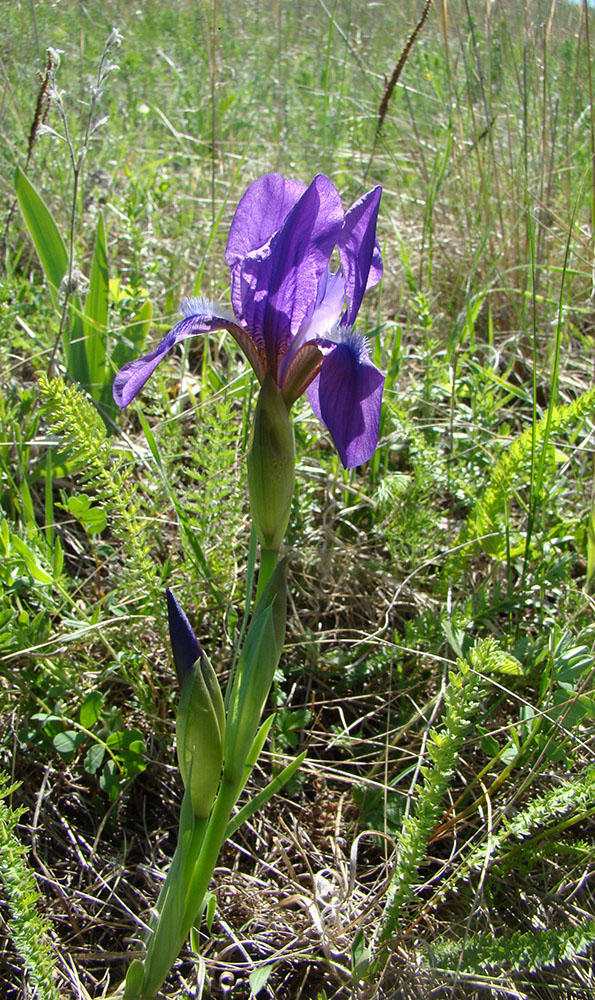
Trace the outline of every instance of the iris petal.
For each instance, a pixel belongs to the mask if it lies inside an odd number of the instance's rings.
[[[278,173],[272,173],[259,178],[250,185],[238,204],[231,224],[226,247],[225,258],[230,270],[232,303],[235,314],[241,322],[246,318],[243,305],[244,297],[250,302],[250,293],[244,289],[247,280],[241,267],[248,255],[264,249],[273,235],[281,228],[291,210],[307,188],[307,184],[286,178]]]
[[[365,291],[379,282],[382,276],[382,259],[376,239],[376,225],[382,190],[379,186],[368,192],[350,207],[345,216],[345,222],[338,244],[339,256],[345,276],[347,309],[342,320],[343,325],[353,326]]]
[[[143,387],[160,363],[177,343],[196,335],[221,329],[229,329],[244,349],[258,374],[257,361],[250,356],[250,350],[256,355],[256,349],[247,336],[247,334],[227,317],[207,314],[187,315],[173,327],[154,350],[124,365],[116,374],[113,385],[113,397],[117,407],[124,408],[129,405]]]
[[[378,442],[380,416],[384,376],[370,360],[364,348],[356,341],[347,340],[335,345],[324,359],[320,373],[307,389],[308,397],[315,413],[327,426],[344,466],[349,469],[362,464],[372,457]]]
[[[150,353],[124,366],[115,377],[113,395],[120,408],[129,404],[173,346],[188,337],[225,327],[233,335],[262,383],[268,372],[279,387],[288,408],[305,389],[316,414],[326,423],[346,467],[360,464],[372,456],[378,437],[383,377],[370,360],[362,340],[343,327],[353,327],[365,291],[382,280],[382,259],[376,236],[376,225],[382,188],[371,189],[345,213],[337,189],[329,178],[319,173],[308,186],[275,173],[264,176],[250,185],[239,203],[231,223],[225,257],[230,268],[233,316],[216,315],[203,301],[193,300],[186,304],[185,316]],[[340,258],[340,269],[332,275],[329,264],[336,247]]]
[[[251,252],[265,245],[269,240],[282,226],[291,210],[307,188],[307,184],[289,179],[285,179],[280,173],[272,173],[259,178],[250,185],[238,203],[230,228],[226,247],[225,258],[229,267],[233,268]]]
[[[270,367],[275,375],[280,360],[289,348],[292,339],[312,309],[312,303],[316,302],[319,280],[327,266],[342,229],[344,215],[340,196],[331,181],[323,175],[317,175],[287,216],[281,228],[272,236],[267,244],[250,253],[237,265],[233,279],[232,294],[242,299],[239,311],[235,298],[233,302],[236,315],[249,329],[263,331]]]

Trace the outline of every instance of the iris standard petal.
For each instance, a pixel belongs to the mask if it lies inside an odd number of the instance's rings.
[[[327,426],[344,466],[350,468],[360,465],[372,457],[378,442],[381,405],[385,377],[370,360],[360,338],[355,335],[334,345],[324,359],[320,373],[306,390],[314,412]]]
[[[327,273],[322,275],[319,283],[318,298],[314,309],[311,315],[300,332],[299,337],[301,342],[324,336],[339,322],[345,302],[345,279],[340,270],[332,274],[327,267]]]
[[[214,315],[207,313],[189,314],[173,327],[154,350],[124,365],[115,376],[112,390],[115,403],[119,408],[125,408],[137,395],[163,359],[176,344],[192,336],[225,328],[230,330],[246,352],[251,360],[249,353],[250,349],[254,350],[254,345],[242,342],[248,339],[246,333],[227,317]]]
[[[342,229],[344,216],[341,200],[338,192],[330,180],[323,175],[317,175],[289,213],[280,229],[272,236],[267,245],[248,254],[238,266],[240,307],[233,301],[235,315],[251,331],[262,331],[269,365],[275,376],[280,360],[289,348],[291,340],[312,310],[312,303],[316,302],[319,280],[327,266]]]
[[[307,188],[306,183],[284,178],[280,173],[272,173],[259,178],[250,185],[238,203],[230,228],[225,253],[225,259],[229,267],[233,268],[250,253],[265,245],[269,240],[282,226],[291,210]]]
[[[193,664],[204,656],[202,649],[184,612],[170,588],[166,590],[168,613],[168,620],[172,652],[178,678],[181,686],[191,670]]]
[[[378,185],[353,204],[346,214],[344,226],[338,241],[339,256],[345,277],[345,291],[347,302],[347,308],[341,322],[350,327],[355,321],[365,291],[379,282],[382,276],[382,259],[376,239],[376,225],[382,190]]]
[[[290,377],[288,373],[291,367],[295,376],[297,372],[296,361],[304,345],[328,334],[338,323],[344,308],[345,297],[344,292],[344,281],[342,273],[338,271],[332,275],[328,267],[319,280],[318,297],[312,313],[303,323],[297,335],[292,339],[289,351],[284,355],[279,370],[279,382],[287,403],[290,398],[294,399],[292,392],[285,393],[286,380]]]
[[[245,319],[243,306],[244,294],[243,287],[249,276],[243,276],[242,265],[247,255],[266,248],[270,239],[283,225],[289,213],[306,189],[308,185],[298,181],[284,178],[280,173],[272,173],[259,178],[250,185],[238,204],[231,224],[226,247],[225,258],[230,269],[232,306],[236,315],[241,322]],[[250,300],[250,295],[246,291],[246,298]]]

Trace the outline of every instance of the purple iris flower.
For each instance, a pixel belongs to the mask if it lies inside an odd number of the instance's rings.
[[[183,318],[152,352],[124,366],[114,378],[113,397],[119,407],[127,407],[171,348],[188,337],[225,328],[232,334],[250,362],[260,382],[270,372],[288,408],[306,390],[314,411],[328,428],[345,468],[360,465],[372,456],[377,444],[384,377],[370,359],[365,339],[352,329],[365,291],[379,282],[382,276],[382,258],[376,238],[376,224],[382,188],[371,189],[345,212],[337,189],[327,176],[318,174],[309,186],[274,173],[254,181],[240,200],[231,225],[225,255],[230,271],[233,315],[198,299],[187,299],[182,306]],[[336,248],[339,268],[332,272],[330,262]]]

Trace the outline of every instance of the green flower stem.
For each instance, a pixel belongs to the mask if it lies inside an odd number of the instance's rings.
[[[276,567],[279,554],[279,550],[261,548],[261,555],[259,571],[256,598],[255,603],[258,603],[263,591],[270,579]]]
[[[219,853],[226,837],[227,828],[231,813],[241,791],[242,783],[229,781],[224,775],[214,806],[199,856],[193,872],[190,884],[187,890],[180,945],[180,950],[187,937],[199,911],[216,865]]]
[[[160,987],[168,974],[182,946],[185,934],[180,944],[179,935],[175,930],[175,925],[181,926],[184,909],[184,890],[196,865],[205,833],[206,821],[196,820],[190,838],[186,842],[180,837],[165,884],[158,901],[161,905],[157,924],[150,939],[144,963],[142,990],[140,995],[143,1000],[152,1000],[157,994]],[[125,1000],[136,998],[138,995],[133,988],[130,992],[126,989]]]

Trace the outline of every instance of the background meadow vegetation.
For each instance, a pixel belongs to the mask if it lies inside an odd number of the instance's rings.
[[[452,0],[432,5],[378,128],[380,104],[406,39],[423,12],[421,0],[243,0],[79,0],[2,0],[0,26],[0,188],[2,199],[0,318],[0,768],[1,977],[6,998],[101,997],[114,992],[173,851],[182,790],[172,746],[176,693],[164,626],[164,586],[172,585],[223,679],[229,669],[244,606],[249,528],[244,456],[256,386],[228,334],[194,341],[160,368],[130,412],[116,416],[108,401],[113,369],[169,329],[185,294],[228,302],[224,246],[233,209],[250,180],[274,169],[307,182],[319,171],[332,177],[347,204],[377,182],[384,188],[379,223],[386,277],[365,301],[359,324],[387,378],[379,449],[368,467],[346,472],[305,400],[294,408],[300,471],[289,536],[291,563],[289,638],[275,686],[273,739],[251,793],[291,754],[309,751],[298,779],[231,839],[214,881],[218,909],[201,945],[203,964],[183,954],[163,995],[182,1000],[207,976],[203,996],[300,998],[395,997],[591,997],[595,995],[593,882],[595,513],[593,508],[595,137],[591,80],[594,15],[564,0]],[[380,966],[369,953],[390,890],[394,943]],[[60,257],[58,231],[72,274],[69,304],[50,263]],[[103,60],[112,28],[123,36]]]

